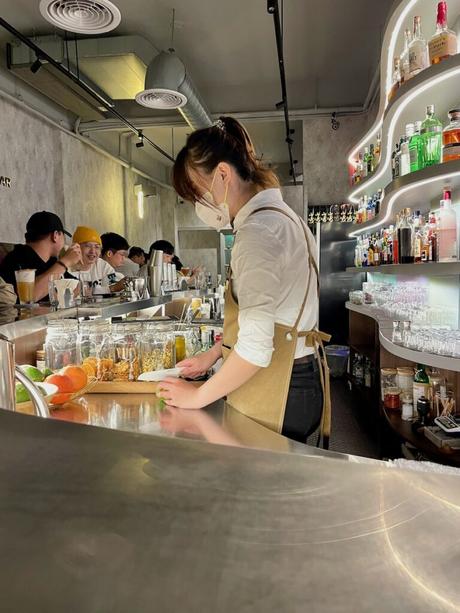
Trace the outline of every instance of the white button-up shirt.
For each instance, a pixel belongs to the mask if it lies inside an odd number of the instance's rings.
[[[239,303],[239,332],[235,350],[242,358],[257,366],[266,367],[270,364],[273,351],[274,324],[278,323],[292,326],[298,317],[304,297],[309,276],[308,250],[303,229],[297,216],[283,200],[280,189],[267,189],[259,193],[243,206],[236,216],[233,225],[236,236],[231,259],[234,296]],[[307,302],[298,327],[299,331],[312,329],[317,325],[318,315],[317,276],[312,269]],[[305,339],[298,339],[295,357],[298,358],[313,353],[313,349],[305,346]],[[265,206],[274,207],[289,214],[294,221],[275,211],[262,211],[249,216],[251,212]],[[316,244],[313,236],[308,228],[311,255],[316,258]]]

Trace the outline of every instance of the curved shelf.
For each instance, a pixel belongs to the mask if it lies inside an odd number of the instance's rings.
[[[460,373],[460,358],[455,358],[417,351],[394,344],[391,340],[392,327],[390,323],[392,321],[379,316],[379,310],[370,308],[363,305],[357,305],[347,302],[345,305],[347,309],[367,316],[376,321],[379,325],[379,337],[381,345],[390,353],[403,359],[433,367]]]
[[[436,115],[444,121],[448,111],[457,106],[460,98],[460,53],[434,66],[430,67],[411,80],[406,86],[402,88],[385,113],[382,128],[382,159],[376,171],[351,192],[348,199],[355,204],[359,202],[359,197],[365,194],[369,195],[380,187],[388,184],[391,180],[391,160],[395,138],[404,132],[405,124],[424,118],[427,104],[434,104],[436,109]]]
[[[385,114],[391,105],[395,103],[397,98],[405,94],[412,82],[401,88],[396,97],[389,105],[388,100],[388,94],[392,86],[393,58],[400,55],[403,49],[404,39],[403,33],[406,28],[413,29],[413,15],[420,15],[425,38],[428,38],[434,28],[436,13],[437,0],[400,0],[396,4],[386,24],[382,41],[382,49],[380,61],[380,100],[378,112],[372,126],[358,143],[353,147],[348,157],[349,164],[353,164],[359,151],[374,140],[377,134],[381,130]],[[452,26],[460,12],[460,0],[449,0],[449,25]],[[414,78],[418,79],[421,75]]]
[[[444,188],[448,186],[452,189],[460,189],[460,159],[456,161],[435,165],[396,179],[387,186],[384,197],[380,205],[380,212],[375,218],[362,224],[355,225],[353,230],[349,234],[350,239],[365,232],[376,229],[393,219],[395,214],[407,207],[417,208],[423,211],[425,202],[428,211],[430,202],[440,200]]]
[[[355,267],[347,268],[345,272],[359,274],[370,272],[372,273],[391,274],[396,274],[412,276],[422,275],[425,276],[449,276],[460,275],[460,262],[427,262],[429,263],[409,264],[384,265],[373,267]]]

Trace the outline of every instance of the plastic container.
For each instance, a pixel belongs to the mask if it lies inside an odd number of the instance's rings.
[[[73,319],[61,319],[59,320],[52,320],[48,322],[46,338],[44,347],[46,367],[54,371],[58,370],[68,365],[80,363],[79,341],[78,321]]]
[[[325,346],[325,351],[330,371],[331,377],[337,378],[341,377],[345,374],[347,367],[349,356],[349,346],[331,345]]]

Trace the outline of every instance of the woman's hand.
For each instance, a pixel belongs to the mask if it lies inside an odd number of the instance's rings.
[[[176,364],[176,367],[181,368],[181,376],[188,378],[194,378],[205,375],[221,356],[221,349],[220,345],[214,347],[206,352],[200,354],[191,358],[186,359]]]
[[[169,377],[159,383],[158,390],[156,394],[158,398],[163,399],[167,404],[177,408],[190,409],[199,409],[206,405],[200,397],[200,388],[196,387],[193,383],[187,382],[181,379],[173,378]]]

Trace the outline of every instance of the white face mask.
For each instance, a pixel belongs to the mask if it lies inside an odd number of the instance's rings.
[[[206,192],[200,201],[195,202],[195,210],[197,215],[205,224],[218,230],[220,230],[229,225],[231,220],[228,205],[226,201],[228,192],[228,184],[226,188],[223,202],[217,204],[211,191]],[[211,189],[212,190],[217,172],[217,170],[212,180]]]

